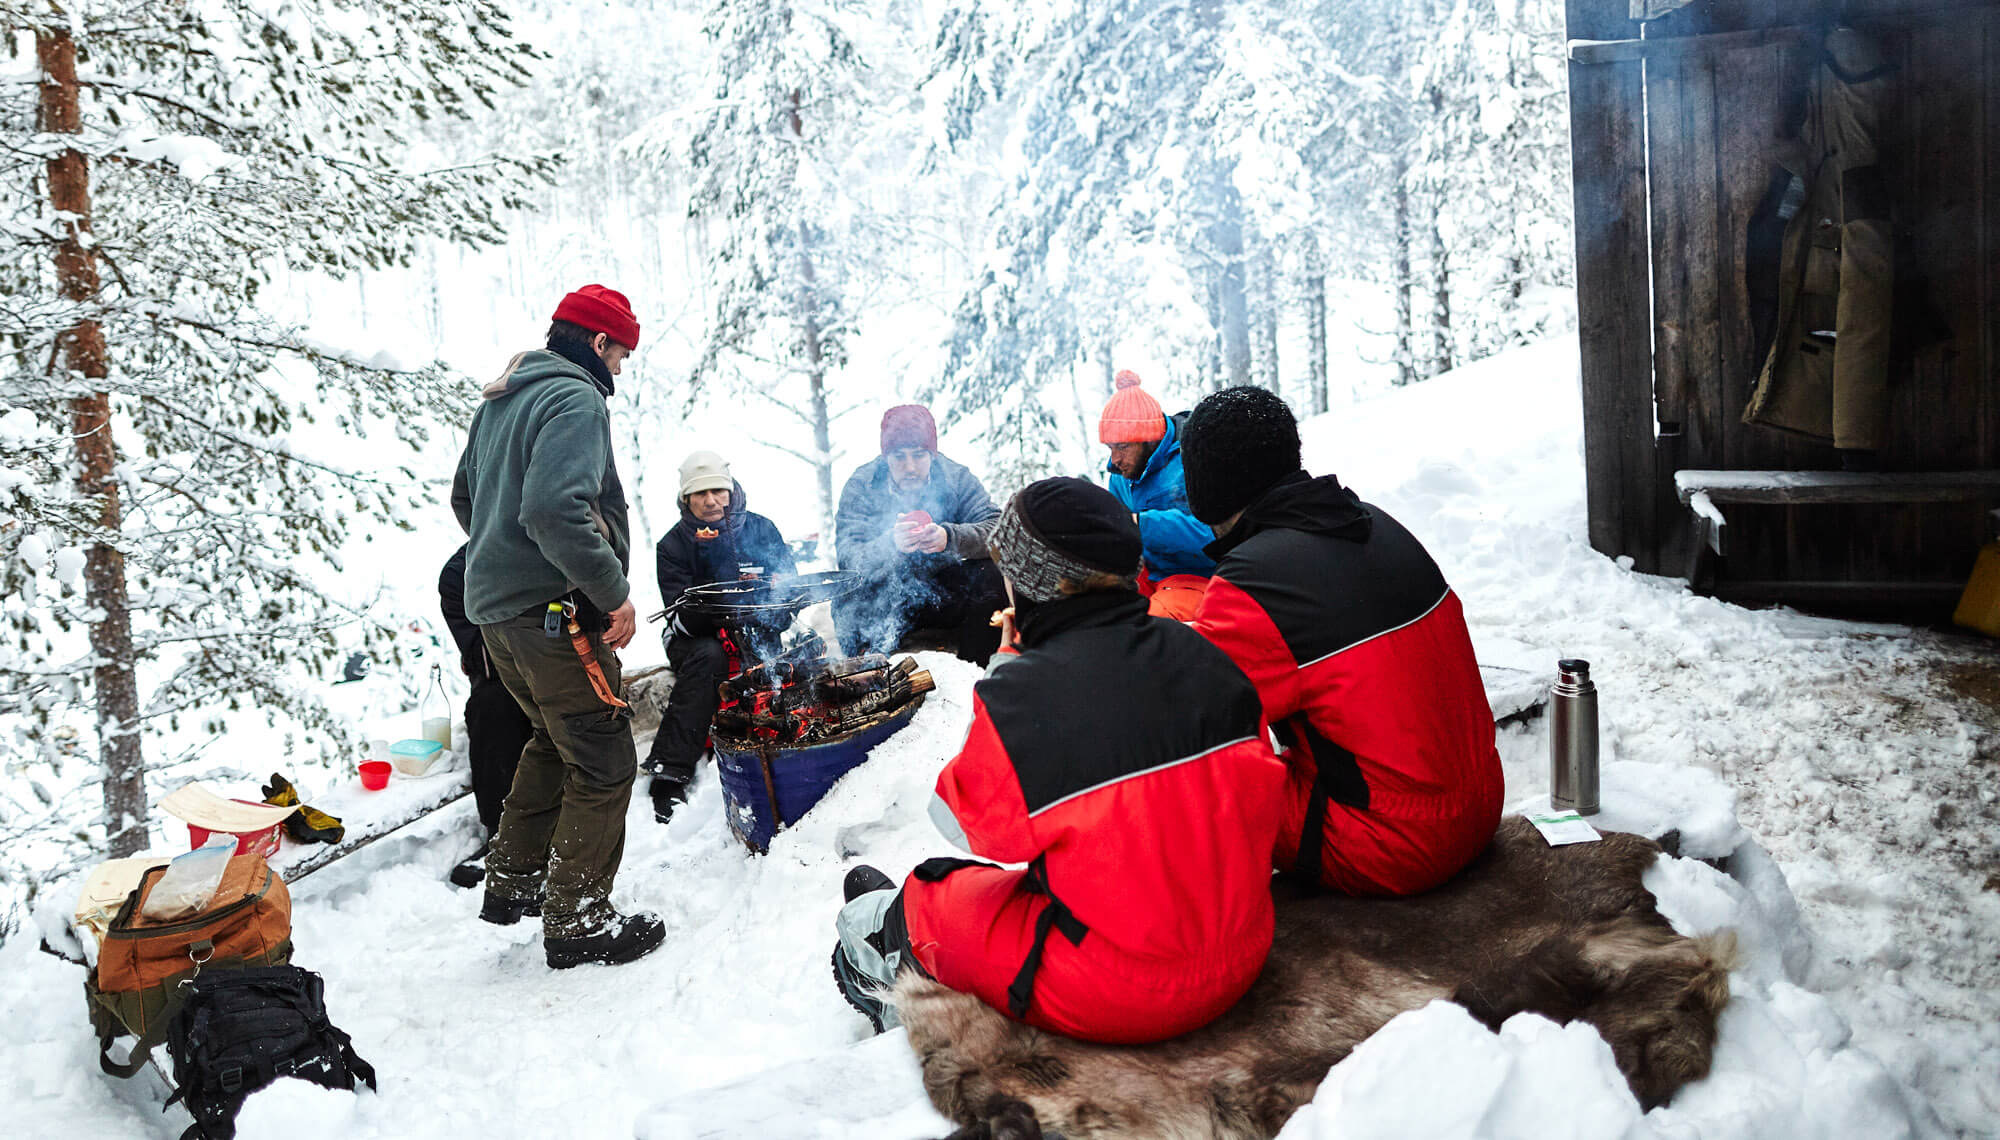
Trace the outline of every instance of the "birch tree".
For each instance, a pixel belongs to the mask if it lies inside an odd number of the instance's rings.
[[[0,0],[10,52],[34,52],[33,81],[0,88],[5,215],[0,226],[0,404],[24,426],[9,455],[28,476],[12,488],[17,526],[0,540],[7,591],[26,601],[6,613],[14,634],[0,663],[0,711],[45,723],[69,707],[90,709],[102,775],[105,847],[118,856],[146,846],[145,731],[248,706],[287,718],[331,747],[339,725],[303,681],[337,661],[336,632],[364,617],[336,588],[342,544],[357,516],[408,522],[431,498],[395,459],[467,413],[467,389],[441,369],[319,344],[270,316],[263,298],[280,273],[336,274],[407,263],[426,239],[488,243],[539,162],[499,158],[445,166],[422,161],[418,125],[469,117],[525,75],[532,51],[514,40],[498,0],[290,0]]]

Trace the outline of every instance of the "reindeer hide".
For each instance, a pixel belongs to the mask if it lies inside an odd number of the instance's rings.
[[[1107,1046],[1065,1038],[1008,1019],[979,1000],[908,973],[892,994],[935,1107],[964,1128],[957,1136],[1032,1139],[1047,1129],[1071,1140],[1261,1140],[1275,1135],[1296,1108],[1311,1099],[1329,1068],[1395,1015],[1442,997],[1457,1001],[1492,1028],[1522,1010],[1565,1022],[1581,1018],[1599,1029],[1640,1102],[1651,1108],[1708,1071],[1718,1013],[1727,1000],[1732,937],[1683,938],[1659,915],[1640,878],[1662,849],[1640,836],[1610,832],[1599,842],[1551,849],[1525,820],[1505,820],[1492,845],[1455,879],[1421,896],[1367,899],[1308,892],[1277,882],[1277,935],[1268,960],[1252,990],[1222,1018],[1186,1036],[1144,1046]]]

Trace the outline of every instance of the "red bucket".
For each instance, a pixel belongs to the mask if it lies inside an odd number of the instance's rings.
[[[216,833],[192,823],[187,824],[190,836],[191,850],[203,846],[213,834],[226,834],[234,836],[237,841],[235,854],[240,855],[254,854],[268,859],[279,851],[283,826],[283,821],[253,832],[241,833],[230,832]],[[233,802],[265,806],[262,802],[237,799]]]

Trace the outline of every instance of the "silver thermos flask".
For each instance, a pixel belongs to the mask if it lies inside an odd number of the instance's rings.
[[[1558,662],[1558,678],[1551,690],[1551,752],[1550,797],[1553,808],[1570,809],[1582,815],[1593,815],[1599,811],[1599,747],[1597,693],[1589,674],[1589,662],[1578,659],[1564,659]]]

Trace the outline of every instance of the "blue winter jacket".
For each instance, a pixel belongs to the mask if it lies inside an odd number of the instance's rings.
[[[1202,548],[1216,539],[1212,530],[1192,516],[1187,501],[1179,435],[1187,413],[1166,417],[1166,432],[1137,481],[1126,478],[1107,462],[1109,490],[1139,517],[1145,565],[1154,581],[1178,574],[1211,576],[1217,564],[1204,553]]]

